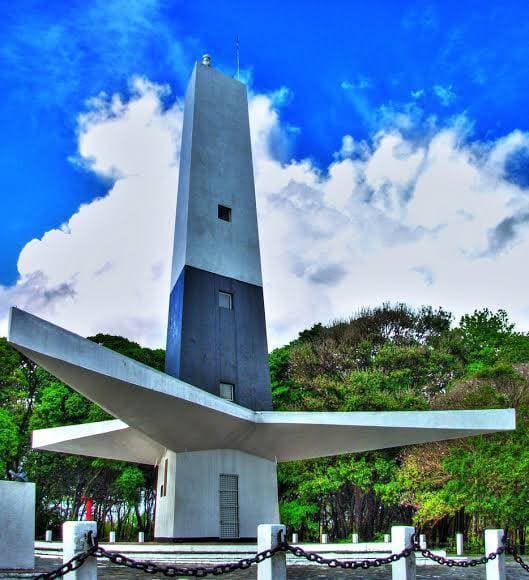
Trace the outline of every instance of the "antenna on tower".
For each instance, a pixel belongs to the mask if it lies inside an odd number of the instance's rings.
[[[237,71],[237,80],[240,80],[240,60],[239,49],[240,47],[239,38],[237,34],[236,41],[236,51]]]

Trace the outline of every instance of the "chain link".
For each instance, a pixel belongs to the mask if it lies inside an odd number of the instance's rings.
[[[411,546],[385,557],[359,560],[349,560],[333,558],[326,558],[316,552],[306,551],[300,547],[288,544],[282,537],[282,531],[278,535],[276,547],[262,551],[249,558],[244,558],[236,562],[225,563],[212,566],[200,566],[196,567],[167,565],[160,565],[156,563],[147,561],[138,561],[116,552],[110,552],[99,546],[96,539],[92,537],[91,531],[85,537],[89,547],[85,552],[78,554],[60,567],[53,571],[35,576],[33,580],[53,580],[81,567],[89,557],[96,557],[105,558],[114,564],[142,571],[149,574],[161,574],[168,577],[203,577],[211,575],[217,576],[228,573],[249,568],[254,564],[258,564],[280,552],[288,552],[297,557],[304,558],[310,562],[327,566],[331,568],[354,569],[365,569],[390,564],[417,552],[424,557],[444,566],[466,568],[484,564],[505,553],[512,555],[514,559],[525,571],[529,573],[529,564],[525,563],[510,542],[504,537],[501,546],[495,551],[480,558],[460,560],[446,558],[426,549],[421,549],[414,533],[411,538]]]
[[[353,569],[367,569],[373,567],[378,567],[395,562],[403,558],[409,557],[414,552],[414,534],[412,537],[412,545],[398,553],[394,553],[389,556],[381,558],[366,559],[360,560],[351,560],[331,558],[326,558],[315,552],[306,551],[298,546],[292,546],[285,542],[282,543],[284,550],[289,552],[298,557],[302,557],[311,562],[328,566],[332,568]]]
[[[509,540],[508,539],[505,543],[505,549],[506,553],[510,554],[517,563],[527,572],[529,572],[529,565],[526,563],[524,561],[520,555],[516,550]]]
[[[78,569],[82,566],[89,557],[95,556],[97,547],[94,543],[91,530],[85,536],[85,540],[89,546],[86,551],[75,555],[75,556],[58,568],[50,572],[38,574],[33,580],[53,580],[57,578],[60,578],[68,573]]]
[[[415,551],[423,555],[424,557],[434,561],[439,564],[444,566],[465,568],[470,567],[474,567],[478,565],[485,564],[489,561],[496,559],[500,555],[507,551],[506,550],[505,546],[501,546],[494,552],[480,558],[459,560],[447,558],[434,553],[427,549],[421,549],[417,543],[415,546]]]

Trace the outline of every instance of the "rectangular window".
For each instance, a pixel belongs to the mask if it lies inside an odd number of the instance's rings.
[[[167,495],[167,486],[168,466],[168,459],[165,459],[164,466],[164,470],[163,483],[161,487],[161,496],[164,497]]]
[[[222,205],[218,204],[218,218],[224,221],[231,222],[232,218],[232,211],[229,207]]]
[[[238,475],[234,474],[219,474],[219,495],[220,529],[219,534],[220,538],[233,539],[239,537],[239,518],[238,483]]]
[[[234,401],[234,384],[222,382],[220,384],[220,397],[230,401]]]
[[[231,310],[233,309],[233,295],[230,293],[222,291],[219,291],[219,307]]]

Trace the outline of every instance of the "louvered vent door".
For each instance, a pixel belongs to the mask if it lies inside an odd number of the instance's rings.
[[[239,537],[239,512],[238,489],[238,475],[224,474],[220,474],[219,479],[219,495],[220,517],[220,538],[230,539]]]

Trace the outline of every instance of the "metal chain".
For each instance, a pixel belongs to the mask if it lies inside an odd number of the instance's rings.
[[[510,554],[517,563],[527,572],[529,572],[529,565],[526,563],[524,561],[520,555],[516,550],[509,540],[507,540],[505,544],[506,546],[505,551]]]
[[[415,539],[416,535],[412,535],[410,547],[386,557],[360,560],[348,560],[333,558],[326,558],[315,552],[306,551],[298,546],[292,546],[282,539],[282,533],[278,533],[278,542],[276,547],[258,553],[250,558],[245,558],[235,562],[219,564],[214,566],[182,567],[171,565],[166,566],[147,561],[138,561],[116,552],[110,552],[99,546],[90,531],[86,536],[89,547],[86,551],[75,556],[65,564],[53,571],[35,576],[33,580],[53,580],[81,567],[90,556],[105,558],[116,565],[123,566],[142,571],[149,574],[161,574],[168,577],[204,577],[210,575],[219,575],[249,568],[254,564],[258,564],[280,552],[289,552],[298,557],[302,557],[313,563],[326,565],[332,568],[353,569],[367,569],[373,567],[379,567],[409,557],[412,553],[417,552],[443,566],[465,568],[485,564],[504,553],[511,554],[515,560],[525,571],[529,572],[529,567],[505,537],[502,545],[488,555],[480,558],[465,560],[455,560],[438,555],[427,549],[422,549]]]
[[[474,567],[478,565],[485,564],[489,561],[496,559],[500,555],[506,552],[506,539],[504,536],[502,543],[503,545],[499,546],[496,550],[483,557],[474,559],[457,560],[443,557],[427,549],[421,549],[420,544],[416,542],[414,546],[416,552],[420,553],[425,557],[441,565],[451,567],[459,567],[461,568]]]
[[[283,541],[284,550],[289,552],[296,556],[306,558],[308,561],[326,565],[332,568],[355,569],[367,569],[373,567],[379,567],[383,565],[395,562],[403,558],[409,557],[413,553],[414,549],[413,536],[412,537],[412,545],[398,553],[394,553],[389,556],[382,558],[378,558],[358,560],[348,560],[332,558],[326,558],[317,553],[306,551],[299,547],[292,546]]]
[[[89,548],[84,552],[77,554],[67,562],[58,568],[50,572],[38,574],[33,580],[52,580],[58,578],[60,578],[68,573],[78,569],[82,566],[89,557],[94,556],[97,548],[94,544],[91,530],[84,536]]]
[[[245,558],[235,562],[219,564],[214,566],[182,567],[171,565],[163,566],[153,562],[143,561],[137,561],[122,554],[114,552],[110,552],[98,546],[94,553],[95,556],[105,558],[115,564],[143,571],[150,574],[162,574],[169,577],[204,577],[210,575],[220,575],[238,570],[246,569],[267,559],[272,557],[277,553],[281,551],[285,551],[284,543],[281,542],[274,548],[262,551],[250,558]]]

